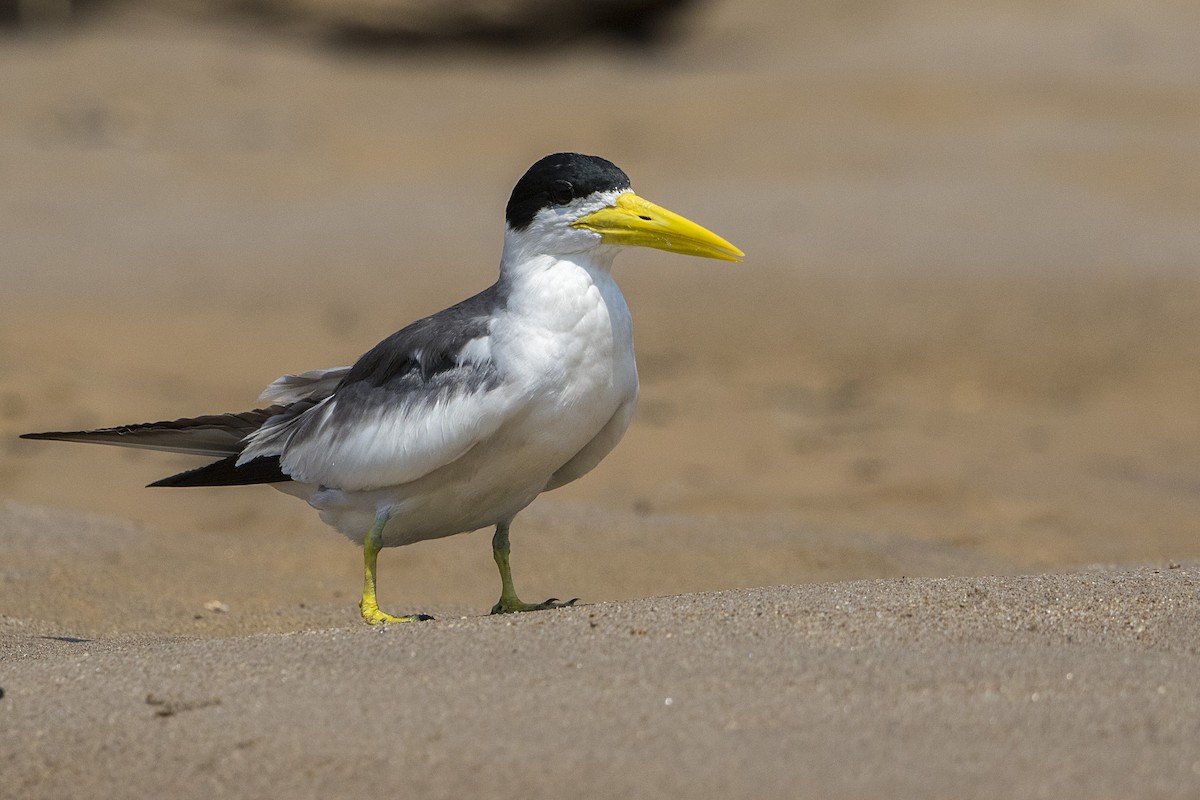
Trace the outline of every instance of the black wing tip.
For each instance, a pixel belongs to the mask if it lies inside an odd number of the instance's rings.
[[[147,484],[144,488],[175,487],[204,485],[199,483],[187,482],[188,477],[194,473],[203,470],[204,466],[171,475]]]
[[[235,455],[189,470],[166,477],[147,485],[147,488],[168,487],[191,487],[248,485],[290,482],[291,478],[282,472],[278,456],[265,456],[259,457],[239,466]]]

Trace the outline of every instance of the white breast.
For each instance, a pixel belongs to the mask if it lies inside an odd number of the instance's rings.
[[[512,286],[505,312],[496,319],[491,332],[493,360],[505,376],[526,388],[527,418],[518,431],[525,445],[544,455],[553,472],[592,440],[622,407],[635,400],[638,386],[630,311],[608,268],[584,262],[548,259],[544,269],[527,270]]]

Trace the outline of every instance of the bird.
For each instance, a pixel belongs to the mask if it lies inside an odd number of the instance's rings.
[[[738,263],[746,254],[722,237],[636,194],[626,173],[605,158],[565,151],[540,158],[518,180],[506,205],[503,249],[496,283],[467,299],[410,324],[379,342],[351,365],[284,375],[266,387],[255,410],[86,430],[28,433],[21,438],[105,444],[206,456],[217,460],[151,483],[151,488],[266,484],[307,501],[326,523],[362,547],[364,575],[359,611],[365,624],[376,625],[432,619],[426,614],[392,615],[378,608],[377,559],[381,549],[493,527],[492,550],[501,577],[501,596],[490,612],[497,614],[561,608],[578,600],[523,603],[514,589],[510,563],[510,528],[515,516],[543,493],[575,481],[596,467],[624,435],[633,415],[639,391],[631,312],[612,274],[615,256],[626,247],[643,247]]]

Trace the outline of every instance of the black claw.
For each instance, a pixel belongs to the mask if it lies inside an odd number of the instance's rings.
[[[576,597],[571,599],[567,601],[562,605],[565,607],[571,607],[575,605],[581,598]]]
[[[434,621],[435,619],[433,616],[420,613],[413,615],[417,621]]]
[[[558,598],[552,597],[544,601],[542,605],[549,606],[553,604],[558,602]]]

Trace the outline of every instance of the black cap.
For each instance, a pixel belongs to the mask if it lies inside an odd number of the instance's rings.
[[[565,205],[576,199],[586,197],[597,191],[626,190],[631,186],[628,176],[613,163],[600,157],[573,153],[558,153],[544,157],[531,166],[515,186],[506,209],[506,220],[514,230],[527,228],[539,210],[557,205]]]

